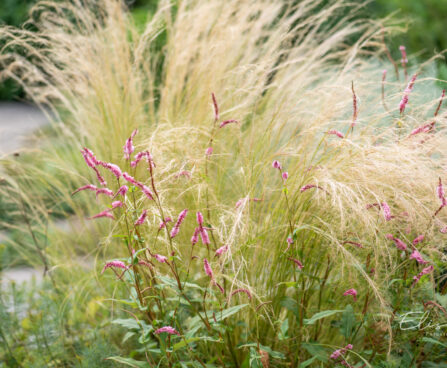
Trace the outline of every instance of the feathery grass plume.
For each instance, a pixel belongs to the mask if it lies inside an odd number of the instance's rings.
[[[326,317],[316,329],[303,322],[321,311],[345,308],[346,300],[342,295],[330,296],[335,287],[350,288],[349,280],[355,279],[357,291],[369,299],[365,322],[354,339],[354,345],[369,349],[370,316],[384,316],[384,335],[372,365],[385,358],[386,352],[400,354],[403,342],[401,334],[393,334],[391,320],[395,295],[388,281],[401,277],[402,262],[383,234],[396,231],[393,222],[377,221],[377,212],[364,210],[364,204],[389,200],[391,213],[409,212],[405,222],[415,234],[425,233],[430,242],[423,250],[428,254],[439,254],[446,237],[432,226],[433,184],[442,175],[446,157],[445,117],[437,116],[437,128],[424,144],[398,139],[391,114],[378,110],[381,78],[371,78],[386,66],[379,63],[383,48],[377,23],[352,20],[358,5],[335,0],[326,6],[322,1],[306,0],[286,4],[274,0],[181,1],[172,9],[163,4],[142,33],[138,33],[119,2],[110,0],[47,1],[34,8],[32,22],[37,32],[2,27],[0,37],[6,42],[0,60],[3,75],[19,80],[30,98],[53,111],[52,139],[40,139],[45,146],[36,149],[38,160],[4,158],[6,187],[0,187],[1,194],[20,209],[22,199],[33,230],[44,239],[47,218],[49,222],[48,245],[44,250],[58,270],[72,275],[66,260],[94,252],[101,258],[113,252],[113,257],[129,256],[119,240],[119,227],[100,220],[61,238],[49,213],[57,207],[61,215],[74,214],[82,223],[97,205],[79,195],[74,202],[70,192],[93,180],[93,172],[85,171],[82,156],[76,157],[79,145],[92,147],[100,158],[124,168],[130,163],[122,157],[122,147],[130,131],[141,126],[141,150],[150,147],[160,169],[154,175],[158,196],[149,211],[156,219],[165,217],[156,210],[160,202],[165,214],[177,213],[184,208],[207,208],[206,220],[211,226],[210,242],[226,240],[232,251],[217,260],[226,283],[247,287],[260,305],[256,314],[248,307],[225,319],[233,346],[246,344],[244,329],[266,347],[275,340],[275,347],[296,365],[311,357],[303,345],[312,342],[343,345],[345,339]],[[191,246],[188,239],[197,226],[187,220],[175,243],[175,266],[191,282],[200,283],[200,262],[192,262],[188,273]],[[352,139],[332,143],[324,133],[352,115],[353,94],[345,88],[355,79],[355,93],[362,98],[362,122]],[[210,90],[218,91],[222,118],[237,116],[242,126],[228,134],[213,135],[210,119]],[[287,157],[287,171],[293,173],[287,185],[287,202],[269,166],[272,157]],[[296,256],[306,261],[306,272],[297,272],[295,264],[284,265],[284,239],[297,229]],[[415,97],[411,115],[415,126],[423,125],[433,102],[424,94]],[[198,351],[206,350],[212,356],[232,359],[220,341],[229,341],[216,336],[220,343],[196,341]],[[152,307],[161,299],[168,314],[155,316],[164,321],[172,321],[176,304],[170,290],[167,299],[143,298]],[[262,204],[238,212],[231,208],[238,198],[262,194]],[[299,195],[307,183],[317,183],[331,195],[324,198]],[[200,172],[210,137],[218,155],[211,160],[206,178]],[[34,265],[44,262],[30,255],[30,245],[12,238],[15,248]],[[194,181],[168,180],[185,167],[196,167]],[[385,103],[395,107],[400,86],[389,81]],[[140,212],[145,202],[130,189],[125,202]],[[352,236],[369,245],[365,249],[343,246],[339,240]],[[286,297],[296,299],[292,289],[297,291],[298,316],[282,305]],[[279,341],[277,325],[288,320],[290,339]],[[195,247],[193,256],[202,259],[218,247]],[[163,254],[170,239],[159,238],[151,252]],[[167,37],[162,54],[154,51],[158,33]],[[152,240],[156,227],[140,227],[142,237]],[[24,233],[23,220],[6,224],[10,230]],[[150,179],[137,166],[131,173],[143,183]],[[207,295],[206,307],[220,308],[219,298]],[[104,284],[102,299],[111,297],[113,285]],[[420,306],[417,293],[413,293],[409,308]],[[242,365],[244,349],[236,349],[237,364]],[[372,253],[368,269],[374,269],[374,277],[365,267],[367,253]],[[426,77],[418,85],[435,90]],[[203,304],[196,303],[197,316],[204,316]],[[160,277],[171,271],[171,267],[159,267]],[[174,317],[194,314],[192,307]],[[297,276],[296,288],[284,287]],[[117,191],[115,176],[108,187]],[[353,309],[357,316],[362,313],[357,302]],[[321,294],[309,291],[321,284]],[[441,212],[438,220],[443,224],[447,220]],[[98,233],[110,235],[98,242]],[[16,45],[24,49],[20,54],[14,53]],[[174,353],[181,355],[189,349],[180,349]],[[137,308],[138,315],[151,318]],[[85,300],[91,297],[80,291]]]

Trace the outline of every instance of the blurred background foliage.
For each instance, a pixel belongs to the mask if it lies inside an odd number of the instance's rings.
[[[391,40],[387,41],[394,57],[399,61],[400,55],[398,45],[405,45],[410,56],[416,55],[421,60],[426,59],[443,50],[447,49],[447,36],[445,30],[445,20],[447,16],[447,0],[373,0],[369,2],[362,0],[353,0],[367,5],[361,15],[376,18],[385,17],[394,12],[396,19],[407,21],[408,29],[405,33],[398,35]],[[24,22],[30,7],[38,0],[0,0],[0,24],[19,26]],[[154,12],[157,6],[158,0],[125,0],[131,10],[137,25],[142,28],[147,19],[148,15]],[[23,98],[23,94],[18,86],[11,81],[7,81],[0,84],[0,100],[9,100]],[[438,78],[447,80],[447,64],[445,60],[438,60]]]

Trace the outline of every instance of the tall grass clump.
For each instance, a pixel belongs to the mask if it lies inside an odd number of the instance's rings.
[[[132,366],[226,366],[239,367],[300,366],[435,366],[445,360],[447,303],[445,274],[446,198],[444,191],[447,140],[442,92],[436,89],[428,64],[395,61],[386,45],[386,33],[399,27],[384,28],[372,21],[354,19],[358,7],[341,1],[314,1],[286,2],[241,0],[160,2],[159,9],[142,33],[137,33],[121,3],[111,0],[72,0],[63,3],[43,1],[33,9],[30,21],[38,32],[3,27],[1,35],[8,40],[2,56],[3,74],[19,81],[33,100],[53,113],[52,139],[33,153],[34,161],[17,158],[4,160],[6,189],[28,217],[28,230],[42,231],[42,214],[51,222],[51,210],[73,214],[81,220],[82,245],[50,236],[43,251],[57,290],[75,274],[77,257],[67,263],[67,257],[88,253],[98,256],[97,281],[110,294],[110,310],[125,309],[129,316],[113,320],[123,328],[123,341],[132,347],[108,359]],[[13,52],[17,47],[28,53],[23,59]],[[24,228],[23,221],[10,226]]]

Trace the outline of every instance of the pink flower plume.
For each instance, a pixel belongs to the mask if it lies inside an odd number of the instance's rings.
[[[159,254],[154,254],[153,256],[158,262],[163,263],[167,263],[167,257],[163,256]]]
[[[89,218],[90,219],[94,219],[106,217],[111,219],[115,219],[113,215],[110,211],[110,209],[107,209]]]
[[[146,209],[142,211],[142,213],[136,221],[134,225],[136,226],[141,225],[143,224],[147,216],[147,211]]]
[[[73,195],[81,191],[85,190],[89,190],[94,191],[96,192],[98,188],[94,185],[90,184],[83,186],[75,190],[72,194]]]
[[[340,138],[344,138],[344,134],[337,130],[330,130],[326,133],[330,135],[335,135]]]
[[[217,101],[214,93],[211,94],[213,104],[214,114],[214,118],[217,122],[219,119],[219,110]]]
[[[231,123],[238,123],[238,121],[233,119],[231,119],[229,120],[223,121],[219,126],[219,128],[221,128]]]
[[[422,270],[419,274],[413,277],[413,287],[422,277],[423,276],[430,273],[434,270],[434,267],[431,265]]]
[[[297,267],[301,270],[304,268],[304,265],[297,259],[296,258],[288,257],[288,259],[294,262]]]
[[[228,245],[225,245],[221,247],[216,250],[215,255],[216,256],[218,257],[219,256],[228,251]]]
[[[102,274],[104,273],[106,269],[111,268],[120,268],[125,270],[128,268],[124,263],[124,262],[118,260],[114,260],[114,261],[107,262],[104,267],[101,273]]]
[[[186,216],[188,211],[187,209],[183,209],[185,210],[181,211],[178,217],[177,221],[174,226],[171,232],[170,236],[173,238],[179,233],[180,227]]]
[[[409,96],[412,91],[417,77],[417,73],[412,76],[412,77],[405,90],[403,94],[403,96],[399,105],[400,114],[403,114],[404,111],[409,99]]]
[[[203,263],[204,263],[204,267],[205,273],[212,279],[210,280],[214,280],[214,275],[210,265],[207,259],[205,257]]]

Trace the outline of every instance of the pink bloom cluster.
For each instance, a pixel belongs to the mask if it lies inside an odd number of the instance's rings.
[[[118,260],[114,260],[114,261],[107,262],[104,267],[101,273],[102,275],[106,269],[111,268],[118,268],[126,270],[128,269],[128,265],[127,267],[124,262]]]
[[[356,289],[352,288],[347,290],[343,293],[344,296],[348,296],[349,295],[353,296],[354,301],[357,301],[357,296],[358,294]]]
[[[434,270],[434,267],[431,265],[422,270],[419,274],[413,277],[413,287],[422,277],[423,276],[430,273]]]
[[[349,368],[353,367],[351,365],[347,363],[343,356],[348,350],[352,350],[353,349],[353,345],[352,344],[348,344],[343,348],[336,350],[331,354],[330,358],[334,360],[339,360],[339,363],[344,366]]]
[[[176,335],[180,336],[180,333],[174,328],[170,326],[164,326],[154,331],[154,334],[158,335],[162,333],[166,333],[170,335]]]
[[[204,245],[209,245],[210,243],[209,234],[208,236],[207,228],[202,225],[204,225],[204,221],[202,213],[199,210],[196,215],[197,222],[199,226],[195,228],[191,241],[192,245],[194,245],[198,242],[198,238],[200,234],[200,236],[201,240]]]
[[[403,251],[407,250],[407,246],[403,241],[398,238],[395,237],[391,234],[386,234],[386,238],[395,242],[396,246],[398,249]]]

